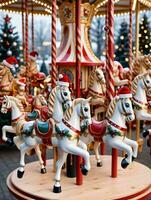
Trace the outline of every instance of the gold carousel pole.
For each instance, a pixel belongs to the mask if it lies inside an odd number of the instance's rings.
[[[139,51],[139,19],[140,9],[140,5],[139,1],[137,1],[136,8],[136,26],[135,35],[135,39],[136,53],[136,59],[138,57]]]
[[[138,58],[139,54],[139,21],[140,7],[140,3],[141,2],[137,1],[136,6],[136,23],[135,38],[136,54],[136,59]],[[140,138],[140,120],[137,120],[136,118],[136,140],[139,146],[138,151],[141,152],[142,152],[143,139]]]

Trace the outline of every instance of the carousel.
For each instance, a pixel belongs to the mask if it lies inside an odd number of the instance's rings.
[[[7,185],[10,192],[18,199],[61,199],[79,200],[96,198],[107,199],[146,199],[151,196],[151,173],[149,168],[135,161],[138,155],[142,150],[143,140],[140,135],[140,120],[151,121],[151,115],[149,111],[149,101],[151,93],[151,56],[139,55],[139,15],[140,11],[151,9],[151,0],[79,0],[75,1],[69,0],[37,0],[17,0],[9,1],[5,0],[0,3],[0,9],[4,11],[21,13],[22,17],[23,51],[25,64],[14,79],[11,70],[17,62],[16,57],[7,57],[0,65],[0,93],[1,111],[3,115],[10,113],[10,124],[3,124],[1,140],[11,146],[14,142],[20,152],[20,158],[18,168],[11,172],[7,179]],[[38,53],[34,47],[34,14],[44,14],[52,18],[52,42],[52,55],[51,71],[48,77],[38,71],[36,64]],[[114,61],[114,16],[129,12],[129,69],[124,69],[120,62]],[[105,25],[103,30],[106,35],[106,61],[101,61],[95,55],[91,46],[88,33],[93,17],[98,15],[105,18]],[[61,20],[61,39],[60,48],[56,48],[56,21],[57,17]],[[133,57],[132,48],[132,17],[135,12],[136,19],[135,38],[136,53]],[[32,17],[32,52],[29,53],[28,18],[30,13]],[[25,155],[29,155],[35,151],[39,161],[25,164]],[[46,148],[53,149],[53,159],[46,161]],[[132,122],[136,120],[136,140],[132,140]],[[144,130],[143,137],[149,137],[148,143],[151,147],[151,137],[150,130]],[[105,146],[111,147],[113,155],[105,155]],[[7,136],[7,132],[14,134],[13,141]],[[95,155],[90,155],[89,150],[93,147]],[[122,151],[122,157],[118,156],[118,151]]]

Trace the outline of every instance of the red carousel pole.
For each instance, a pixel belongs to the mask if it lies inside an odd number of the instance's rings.
[[[80,97],[80,82],[81,76],[80,78],[81,72],[81,35],[80,18],[80,12],[81,0],[77,0],[76,3],[76,7],[75,5],[76,11],[76,25],[75,23],[76,27],[75,26],[76,30],[76,96],[77,98]],[[76,171],[76,184],[78,185],[82,185],[83,181],[83,179],[82,174],[80,169],[80,165],[82,162],[82,158],[79,156],[77,156]]]
[[[33,6],[33,1],[32,4],[32,14],[31,19],[32,25],[31,29],[32,33],[32,51],[34,51],[34,19]]]
[[[24,0],[22,0],[22,42],[23,52],[23,56],[25,60],[25,31],[24,28],[25,30],[24,23],[24,10],[25,12],[24,5]]]
[[[115,93],[114,85],[113,70],[114,52],[114,0],[108,0],[108,5],[107,9],[108,17],[108,43],[107,60],[108,65],[107,68],[107,75],[108,91],[108,95],[110,100],[114,97]],[[117,163],[118,153],[117,149],[112,148],[112,164],[111,175],[113,178],[117,177]]]
[[[57,4],[56,6],[57,1],[55,0],[53,0],[52,3],[52,37],[51,39],[52,43],[51,41],[52,47],[51,51],[52,61],[52,67],[51,71],[52,83],[52,87],[53,89],[56,85],[57,79],[58,69],[56,63],[56,58],[57,54],[56,51],[57,53],[56,48],[56,26],[57,10],[56,8]],[[54,158],[54,171],[55,169],[55,163],[57,159],[57,148],[55,147],[53,148]],[[44,160],[46,160],[46,158],[45,156]],[[46,156],[46,154],[47,153],[43,154]],[[46,151],[46,149],[44,150]]]
[[[25,60],[27,64],[28,60],[28,52],[29,48],[28,47],[28,0],[25,0]]]
[[[51,51],[52,57],[52,88],[54,88],[56,86],[57,76],[58,71],[56,63],[56,17],[57,13],[56,6],[56,0],[53,0],[52,3],[52,53]]]

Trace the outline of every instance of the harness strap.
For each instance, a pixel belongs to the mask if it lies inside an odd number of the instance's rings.
[[[11,84],[0,84],[0,88],[2,88],[10,85]]]
[[[127,128],[122,127],[116,124],[112,121],[108,119],[108,123],[121,131],[125,133],[127,130]]]
[[[99,93],[95,91],[90,88],[87,89],[92,92],[93,92],[93,93],[98,95],[101,96],[105,97],[105,94],[101,93]]]
[[[66,120],[62,119],[62,122],[69,128],[74,132],[78,134],[78,137],[80,135],[81,131],[80,131],[69,124]]]
[[[13,122],[15,122],[19,120],[24,114],[23,113],[18,117],[17,118],[10,120]]]
[[[133,100],[140,104],[144,105],[148,105],[148,103],[145,103],[139,100],[134,97],[133,96]]]

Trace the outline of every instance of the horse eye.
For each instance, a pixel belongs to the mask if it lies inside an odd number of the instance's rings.
[[[88,110],[87,106],[86,108],[85,106],[84,111],[87,112]]]
[[[149,83],[149,80],[146,80],[147,83]]]
[[[64,92],[64,96],[67,96],[67,92]]]
[[[129,103],[126,103],[125,106],[128,107],[129,107]]]

